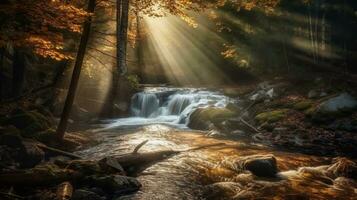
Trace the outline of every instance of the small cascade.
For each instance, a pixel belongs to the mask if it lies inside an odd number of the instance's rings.
[[[159,100],[155,94],[153,93],[147,93],[141,92],[143,93],[138,93],[133,96],[132,99],[131,111],[134,116],[145,117],[147,118],[151,116],[154,112],[158,110],[159,106]]]
[[[176,126],[176,127],[187,128],[188,120],[190,116],[197,108],[212,107],[225,107],[228,103],[233,101],[233,100],[217,92],[207,91],[209,90],[182,88],[147,88],[142,92],[136,93],[131,100],[131,112],[132,116],[128,118],[122,118],[114,120],[112,123],[108,124],[107,128],[111,128],[132,126],[136,126],[152,124],[166,124]]]
[[[171,115],[180,115],[184,110],[187,107],[192,103],[193,99],[192,95],[188,95],[186,94],[184,95],[180,94],[176,94],[178,95],[173,95],[172,99],[168,102],[168,114]]]

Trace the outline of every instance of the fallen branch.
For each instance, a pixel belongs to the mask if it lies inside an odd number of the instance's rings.
[[[240,121],[248,127],[255,131],[255,132],[260,133],[261,133],[259,130],[244,120],[245,119],[240,118]]]
[[[15,194],[10,193],[0,192],[1,197],[2,196],[5,196],[10,198],[13,199],[13,198],[16,199],[24,199],[26,198]]]
[[[51,147],[49,147],[43,144],[36,144],[38,147],[44,150],[46,150],[57,154],[66,156],[71,158],[78,159],[83,159],[82,157],[75,154],[71,153],[61,150]]]
[[[137,145],[132,153],[136,154],[141,147],[146,144],[149,140],[146,140],[142,142],[138,145]]]
[[[202,149],[211,147],[218,146],[227,145],[224,143],[214,143],[216,144],[205,145],[197,147],[195,147],[181,152],[190,151],[201,150]]]

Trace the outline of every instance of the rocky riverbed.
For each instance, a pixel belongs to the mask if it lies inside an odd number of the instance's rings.
[[[329,89],[318,87],[297,88],[293,85],[282,82],[265,82],[256,86],[224,88],[214,92],[203,90],[152,90],[137,95],[133,101],[135,118],[120,119],[113,121],[101,121],[86,131],[69,133],[61,143],[56,140],[54,130],[56,123],[52,115],[42,107],[28,103],[19,107],[11,105],[1,111],[0,124],[0,156],[1,160],[0,183],[1,198],[8,199],[162,199],[318,199],[353,199],[356,194],[356,148],[357,144],[356,127],[356,94],[352,91]]]

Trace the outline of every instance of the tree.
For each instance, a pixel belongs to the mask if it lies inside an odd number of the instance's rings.
[[[64,106],[59,125],[58,126],[56,133],[58,139],[61,140],[63,139],[67,126],[68,121],[73,103],[75,96],[79,79],[82,66],[86,50],[87,44],[89,39],[91,27],[91,17],[89,17],[89,19],[85,22],[83,26],[83,30],[78,50],[74,67],[73,71],[70,85]],[[93,13],[95,9],[96,1],[94,0],[89,0],[88,2],[88,6],[87,10],[89,13]]]
[[[0,5],[0,47],[2,50],[2,55],[6,55],[11,53],[14,48],[13,55],[7,56],[12,62],[13,73],[12,78],[12,97],[19,97],[23,92],[25,79],[26,65],[25,58],[35,55],[44,58],[52,59],[57,61],[71,59],[71,52],[67,52],[64,48],[64,34],[79,33],[82,22],[90,15],[83,10],[78,8],[72,4],[57,0],[48,1],[46,0],[36,0],[32,1],[22,0],[14,0],[12,1],[2,1]]]

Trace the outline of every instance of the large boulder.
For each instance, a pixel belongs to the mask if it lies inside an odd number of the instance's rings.
[[[348,115],[354,111],[357,107],[357,100],[353,97],[347,93],[343,93],[341,94],[324,101],[318,105],[316,106],[311,107],[310,109],[306,110],[306,113],[313,121],[318,122],[330,122],[335,120],[335,119],[343,117]]]
[[[5,146],[0,152],[0,157],[2,157],[2,162],[10,164],[11,163],[15,163],[19,164],[20,167],[27,168],[32,167],[43,161],[45,157],[45,153],[34,143],[33,142],[25,141],[24,140],[19,134],[1,134],[0,137],[0,145]]]
[[[209,108],[200,108],[194,111],[190,116],[188,126],[189,128],[201,130],[209,130],[212,125],[217,126],[224,121],[235,116],[237,114],[236,113],[226,108],[207,107]]]
[[[349,94],[347,93],[343,93],[335,97],[329,99],[325,101],[320,104],[319,109],[322,112],[336,112],[350,109],[354,109],[357,108],[357,100]]]
[[[52,125],[50,120],[46,117],[40,113],[36,111],[32,111],[16,110],[12,115],[8,116],[4,119],[2,120],[2,124],[7,125],[7,126],[11,125],[15,127],[21,131],[21,135],[25,137],[32,137],[34,133],[45,130],[49,129]]]
[[[276,158],[272,155],[252,155],[254,156],[249,156],[241,158],[237,161],[236,160],[235,165],[236,169],[247,170],[251,172],[253,174],[260,177],[275,177],[278,171]]]

